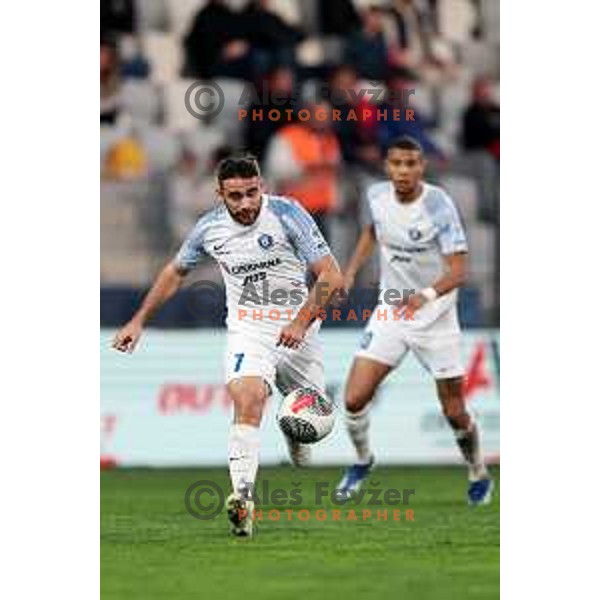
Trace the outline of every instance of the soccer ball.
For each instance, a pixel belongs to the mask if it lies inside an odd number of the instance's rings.
[[[316,389],[308,388],[299,388],[287,395],[281,403],[277,416],[277,421],[283,433],[294,441],[307,444],[314,443],[323,439],[332,431],[334,423],[334,404],[324,395]]]

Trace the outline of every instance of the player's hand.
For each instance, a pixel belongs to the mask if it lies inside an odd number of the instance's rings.
[[[346,293],[347,295],[354,286],[355,280],[355,274],[351,273],[346,273],[343,275],[344,285],[344,289]]]
[[[112,347],[121,352],[132,353],[136,346],[141,336],[143,327],[142,324],[134,319],[129,322],[117,332],[113,341]]]
[[[332,295],[330,303],[333,307],[338,307],[345,303],[349,296],[349,294],[354,285],[355,279],[355,275],[350,273],[343,274],[343,287],[336,289]]]
[[[408,312],[414,312],[422,307],[427,301],[427,300],[423,295],[419,294],[411,294],[406,301],[402,300],[397,303],[398,308],[404,308]]]
[[[292,321],[291,323],[284,327],[281,331],[276,345],[297,349],[304,339],[307,329],[307,324],[302,322]]]

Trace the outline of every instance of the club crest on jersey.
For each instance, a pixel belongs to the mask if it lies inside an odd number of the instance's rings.
[[[269,234],[264,233],[266,234],[261,234],[258,239],[258,243],[261,248],[265,250],[269,249],[273,245],[274,241],[272,236]]]
[[[408,231],[409,236],[412,241],[417,241],[422,238],[422,233],[419,229],[415,228],[410,228]]]

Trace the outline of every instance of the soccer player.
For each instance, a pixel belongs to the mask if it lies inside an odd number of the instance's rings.
[[[369,438],[369,406],[379,385],[392,370],[399,366],[410,350],[435,380],[441,406],[468,467],[468,502],[473,505],[488,503],[491,499],[493,484],[487,473],[481,450],[478,426],[466,407],[463,392],[463,369],[460,356],[461,334],[457,316],[457,291],[467,277],[467,243],[457,209],[449,195],[440,188],[422,181],[426,164],[421,146],[413,138],[403,137],[391,143],[386,156],[386,169],[389,180],[372,185],[367,190],[369,220],[361,234],[357,247],[344,273],[347,290],[352,287],[357,273],[379,243],[381,288],[384,305],[374,310],[352,364],[345,391],[346,425],[358,458],[357,462],[347,470],[338,487],[340,498],[348,498],[351,491],[357,490],[372,468],[374,460]],[[393,297],[391,289],[397,296],[405,318],[396,318],[400,308],[384,301]]]
[[[136,314],[116,335],[113,346],[124,353],[133,351],[150,316],[178,290],[187,274],[205,257],[210,256],[219,263],[226,287],[228,333],[225,367],[227,388],[234,404],[234,416],[229,435],[229,470],[233,491],[226,503],[234,535],[247,536],[252,535],[252,487],[255,483],[259,459],[259,428],[267,399],[276,387],[284,396],[300,386],[325,390],[322,350],[318,337],[319,321],[315,317],[322,313],[335,291],[343,288],[343,277],[328,245],[311,217],[296,201],[263,193],[259,167],[254,157],[229,157],[217,166],[217,193],[222,202],[217,208],[202,216],[174,259],[164,267]],[[287,441],[293,463],[301,466],[307,463],[309,447]],[[309,291],[306,283],[307,270],[312,272],[317,281]]]

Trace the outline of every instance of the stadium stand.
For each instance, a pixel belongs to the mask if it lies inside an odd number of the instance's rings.
[[[212,202],[192,198],[210,191],[215,153],[226,144],[233,150],[244,148],[245,126],[238,117],[238,109],[250,106],[237,103],[250,81],[260,90],[268,73],[277,65],[292,69],[305,101],[343,60],[348,43],[368,8],[376,3],[384,13],[383,38],[388,49],[388,66],[407,70],[416,81],[415,103],[428,135],[444,154],[433,158],[429,177],[447,188],[460,207],[471,244],[471,279],[461,295],[460,312],[466,326],[498,325],[499,135],[483,148],[463,148],[463,120],[472,98],[473,83],[483,75],[489,80],[492,91],[490,116],[499,118],[498,80],[499,76],[498,11],[483,0],[415,0],[411,2],[306,0],[302,2],[279,0],[248,2],[241,0],[138,0],[122,3],[102,0],[101,44],[104,49],[101,64],[101,149],[102,326],[120,325],[161,264],[181,243],[186,219],[181,207],[207,206]],[[225,105],[218,117],[197,119],[188,112],[183,98],[195,79],[184,78],[185,40],[196,14],[208,4],[225,4],[236,14],[252,5],[253,10],[267,11],[305,37],[289,54],[288,40],[280,47],[266,49],[251,45],[245,55],[251,68],[244,80],[224,76],[214,80],[225,93]],[[344,131],[353,148],[343,147],[344,160],[339,166],[342,196],[335,212],[328,216],[327,232],[338,258],[343,264],[354,247],[361,213],[362,195],[367,184],[382,178],[382,147],[377,146],[376,124]],[[209,320],[189,317],[184,294],[158,318],[157,324],[167,327],[214,325]],[[375,261],[360,278],[363,285],[375,279]],[[243,44],[234,51],[244,52],[251,37],[240,29]],[[383,87],[382,81],[359,81],[359,87]],[[219,281],[217,271],[208,269],[207,276]],[[191,201],[182,200],[181,194],[189,194]]]

